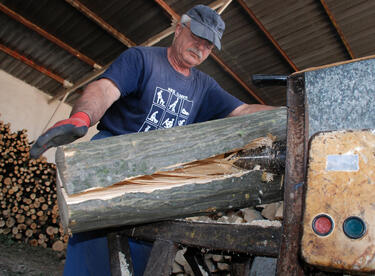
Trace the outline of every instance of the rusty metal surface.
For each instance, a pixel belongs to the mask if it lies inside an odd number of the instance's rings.
[[[288,106],[287,151],[284,190],[284,206],[283,231],[279,255],[283,258],[278,258],[277,269],[277,275],[303,275],[304,271],[299,260],[299,253],[301,232],[302,210],[303,199],[302,197],[304,185],[305,165],[305,149],[306,145],[305,130],[305,112],[304,97],[305,95],[303,74],[299,74],[292,77],[288,80]]]

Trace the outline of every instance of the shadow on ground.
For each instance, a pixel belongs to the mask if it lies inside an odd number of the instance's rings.
[[[39,275],[37,276],[46,275],[62,275],[64,264],[65,252],[56,252],[49,248],[33,247],[23,243],[18,243],[10,239],[6,236],[0,234],[0,275]]]

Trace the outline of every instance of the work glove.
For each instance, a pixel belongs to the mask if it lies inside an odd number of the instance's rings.
[[[90,125],[90,118],[86,113],[82,112],[77,112],[68,119],[63,120],[58,122],[41,135],[33,145],[30,150],[30,158],[37,158],[47,150],[52,147],[56,147],[62,145],[70,143],[81,137],[83,137],[87,132]]]

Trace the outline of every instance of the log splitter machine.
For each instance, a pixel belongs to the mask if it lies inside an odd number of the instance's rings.
[[[315,270],[336,271],[352,273],[375,273],[375,55],[347,62],[344,62],[297,72],[287,77],[288,130],[284,195],[284,214],[283,231],[277,268],[278,275],[308,275]]]

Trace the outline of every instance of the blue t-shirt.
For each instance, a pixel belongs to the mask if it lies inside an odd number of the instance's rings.
[[[120,90],[121,96],[106,112],[98,125],[98,129],[110,131],[113,135],[117,135],[185,125],[214,119],[225,118],[232,110],[244,103],[222,89],[217,82],[206,74],[192,67],[190,75],[186,77],[173,69],[167,58],[167,48],[159,47],[132,47],[120,55],[101,77],[112,80]]]

